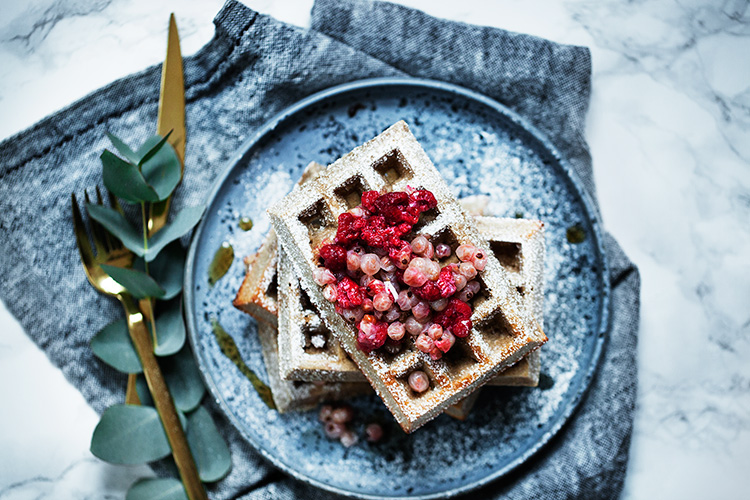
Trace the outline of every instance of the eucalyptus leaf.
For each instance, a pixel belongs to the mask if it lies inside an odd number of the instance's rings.
[[[188,344],[186,342],[182,349],[173,356],[161,358],[160,363],[168,387],[177,408],[184,412],[189,412],[198,406],[205,393],[205,386]]]
[[[156,343],[154,351],[157,356],[169,356],[178,352],[184,345],[186,337],[186,331],[182,313],[182,304],[181,299],[177,298],[163,303],[156,316]]]
[[[195,411],[188,416],[187,437],[188,443],[196,463],[201,481],[206,482],[214,482],[222,478],[230,471],[232,463],[229,449],[209,413],[203,406],[199,406]]]
[[[146,181],[157,194],[160,201],[169,197],[179,183],[182,173],[180,161],[173,147],[167,141],[169,134],[163,138],[157,135],[147,141],[137,154],[143,155],[139,163],[142,174]]]
[[[172,478],[150,478],[146,479],[142,479],[133,484],[126,494],[125,500],[188,500],[185,490],[182,484],[179,480]]]
[[[138,356],[129,334],[126,319],[121,319],[108,324],[93,337],[90,344],[93,352],[97,357],[109,365],[118,370],[125,373],[142,373],[142,367]]]
[[[149,389],[147,383],[143,374],[139,374],[136,379],[136,391],[138,395],[141,405],[148,406],[155,406],[154,402]]]
[[[185,261],[186,256],[185,251],[178,241],[174,241],[167,245],[149,265],[149,270],[150,274],[166,292],[162,299],[170,299],[176,296],[182,291]]]
[[[171,242],[181,237],[191,230],[195,224],[199,221],[204,211],[204,207],[188,207],[183,209],[176,215],[172,221],[167,224],[148,241],[148,250],[146,250],[144,257],[147,262],[153,261],[162,249]]]
[[[92,203],[88,203],[86,206],[90,217],[101,224],[113,235],[117,238],[129,249],[138,256],[143,257],[145,251],[143,247],[143,235],[132,226],[120,212],[112,208]]]
[[[135,163],[139,166],[141,166],[155,155],[165,144],[171,134],[171,130],[166,136],[155,135],[149,138],[139,149],[137,154],[138,158]]]
[[[160,287],[158,283],[146,273],[138,270],[118,267],[109,265],[101,264],[101,268],[117,282],[127,289],[130,294],[137,299],[141,299],[149,297],[162,298],[165,294],[164,289]]]
[[[106,149],[100,157],[103,167],[102,175],[104,184],[111,192],[120,198],[128,202],[134,203],[159,201],[159,196],[154,188],[150,186],[146,179],[137,166],[118,157]]]
[[[134,164],[138,163],[139,159],[138,155],[123,141],[115,135],[110,133],[105,133],[120,154],[125,157],[126,160]]]
[[[166,457],[171,451],[166,435],[158,414],[154,408],[148,406],[128,405],[114,405],[106,409],[93,433],[90,450],[95,456],[110,463],[128,465],[144,464]]]

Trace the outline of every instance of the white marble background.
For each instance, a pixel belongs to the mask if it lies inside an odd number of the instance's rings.
[[[640,268],[643,282],[638,406],[624,499],[750,498],[750,184],[750,7],[747,0],[670,0],[658,1],[584,0],[483,1],[405,0],[406,4],[440,17],[494,26],[590,47],[593,55],[593,96],[587,124],[604,223]],[[212,18],[224,1],[72,0],[0,0],[0,139],[7,138],[106,83],[162,60],[169,12],[176,12],[184,55],[192,54],[213,36]],[[26,336],[13,317],[0,304],[0,499],[121,499],[132,481],[149,473],[147,469],[110,466],[95,459],[87,449],[97,418],[79,394]],[[245,0],[252,8],[300,26],[308,25],[311,0],[281,2]]]

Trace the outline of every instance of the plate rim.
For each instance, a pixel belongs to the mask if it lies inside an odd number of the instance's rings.
[[[453,93],[485,105],[523,129],[536,139],[557,162],[567,176],[567,180],[583,204],[594,233],[594,238],[601,262],[602,283],[600,317],[590,363],[580,380],[580,385],[575,394],[567,403],[557,419],[539,439],[518,456],[503,467],[473,482],[443,491],[429,494],[384,497],[347,490],[325,483],[311,476],[290,467],[272,454],[245,431],[230,409],[212,378],[207,374],[197,348],[193,287],[197,243],[202,237],[206,217],[202,218],[199,224],[191,236],[183,277],[183,305],[189,342],[202,378],[217,405],[228,420],[245,440],[273,466],[296,479],[321,489],[351,498],[371,500],[386,498],[394,500],[401,499],[426,500],[448,498],[477,489],[497,480],[521,466],[544,447],[562,428],[571,418],[588,392],[590,385],[600,366],[609,335],[611,308],[611,287],[608,258],[604,246],[604,233],[599,209],[584,186],[583,182],[567,160],[544,134],[527,120],[503,104],[480,93],[455,84],[430,79],[407,77],[378,77],[357,80],[333,86],[310,95],[283,109],[267,121],[239,147],[226,162],[222,171],[217,177],[206,199],[206,209],[213,203],[237,164],[265,137],[270,134],[289,117],[321,101],[345,93],[388,86],[407,86]]]

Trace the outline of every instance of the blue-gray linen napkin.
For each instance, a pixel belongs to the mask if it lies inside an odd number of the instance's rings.
[[[586,48],[562,45],[535,37],[433,18],[419,11],[377,1],[317,0],[313,8],[311,31],[290,26],[229,0],[215,18],[215,37],[195,55],[185,59],[188,140],[186,156],[192,163],[174,201],[177,208],[200,204],[232,153],[270,117],[302,98],[323,89],[349,81],[376,76],[413,76],[447,81],[481,92],[515,110],[547,135],[577,171],[592,198],[596,199],[589,152],[583,135],[590,90],[590,54]],[[102,326],[123,314],[116,303],[101,297],[85,281],[71,229],[70,194],[101,180],[100,152],[109,146],[105,131],[143,141],[152,133],[157,113],[160,71],[159,65],[112,83],[0,144],[0,296],[31,337],[99,413],[124,399],[125,376],[94,359],[88,341]],[[577,412],[551,442],[515,472],[468,496],[472,498],[618,498],[627,465],[636,390],[635,358],[639,317],[640,278],[637,270],[610,235],[605,242],[613,289],[611,324],[607,346],[599,370]],[[214,416],[231,447],[234,468],[225,479],[209,488],[212,499],[336,498],[283,475],[261,458],[213,407]]]

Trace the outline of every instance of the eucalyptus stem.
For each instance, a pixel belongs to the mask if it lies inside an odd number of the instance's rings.
[[[157,344],[157,340],[155,319],[153,309],[153,298],[148,298],[141,302],[144,302],[148,304],[148,311],[149,321],[151,326],[152,342],[155,347]],[[148,249],[148,233],[146,209],[146,204],[142,200],[141,205],[142,224],[143,238],[144,251]],[[148,262],[144,258],[144,270],[147,275],[149,275]]]

